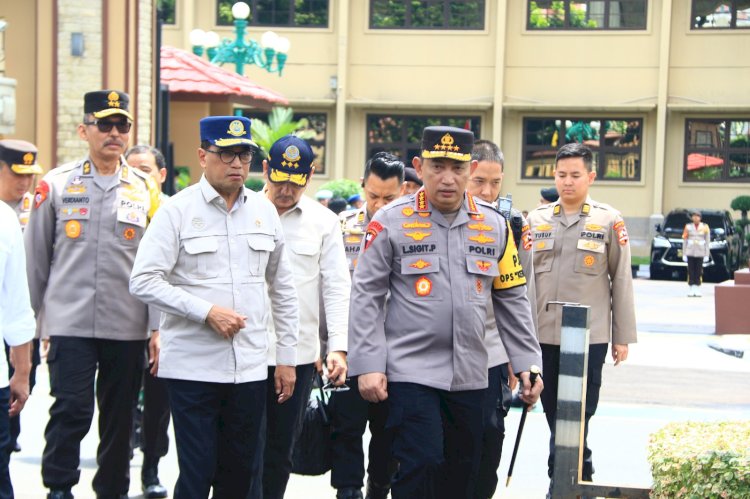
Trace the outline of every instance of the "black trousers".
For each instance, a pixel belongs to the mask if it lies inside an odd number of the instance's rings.
[[[140,386],[141,373],[145,366],[144,341],[125,341],[55,336],[50,339],[50,348],[47,359],[51,392],[54,399],[45,433],[46,444],[42,458],[42,476],[44,485],[49,488],[68,488],[76,484],[80,477],[80,442],[89,431],[94,411],[95,394],[99,410],[99,445],[97,451],[97,469],[92,486],[97,495],[105,497],[127,494],[129,485],[130,438],[132,429],[132,408]]]
[[[490,368],[488,372],[488,388],[484,390],[484,395],[482,404],[483,422],[484,429],[482,437],[482,445],[478,479],[475,490],[475,498],[487,499],[493,497],[497,488],[498,480],[497,471],[500,463],[505,433],[504,418],[508,412],[512,398],[512,393],[509,386],[508,363],[503,364]]]
[[[234,384],[166,379],[172,412],[179,468],[179,474],[173,495],[174,499],[207,499],[213,486],[213,499],[234,499],[246,497],[253,483],[260,479],[263,451],[263,437],[265,430],[265,400],[266,380]],[[262,499],[261,495],[253,499]]]
[[[587,443],[587,436],[590,418],[595,414],[598,404],[602,379],[602,370],[608,349],[608,344],[590,344],[589,349],[586,396],[584,436],[584,450],[582,476],[584,480],[591,481],[594,470],[592,458],[592,452]],[[550,439],[550,451],[548,461],[548,474],[551,478],[554,467],[554,446],[557,403],[560,351],[560,345],[541,344],[542,355],[543,359],[544,389],[540,397],[551,434]]]
[[[168,430],[170,419],[170,410],[166,380],[154,376],[146,368],[143,378],[143,411],[141,431],[141,450],[145,458],[160,458],[165,456],[168,452],[169,445]]]
[[[30,373],[30,394],[32,392],[36,382],[36,371],[41,361],[40,356],[40,340],[35,338],[32,342],[32,363]],[[10,439],[8,447],[8,451],[11,452],[15,446],[21,430],[20,414],[10,418],[9,422],[10,428]],[[15,371],[13,367],[11,366],[9,357],[10,353],[10,349],[9,344],[5,343],[6,360],[8,361],[8,372],[9,378],[12,377]]]
[[[10,433],[8,412],[9,408],[10,386],[0,388],[0,448],[7,448],[10,444]],[[13,499],[14,493],[9,472],[9,462],[10,452],[0,452],[0,499]]]
[[[266,399],[267,427],[265,435],[265,446],[263,463],[262,484],[253,482],[252,496],[265,499],[283,499],[292,467],[292,458],[294,446],[300,433],[305,409],[310,396],[312,386],[314,370],[314,364],[296,365],[296,381],[294,391],[290,399],[282,404],[278,403],[274,385],[275,366],[268,366],[268,385],[266,389]]]
[[[392,498],[397,499],[441,498],[449,499],[473,497],[479,466],[483,432],[482,417],[482,404],[484,390],[450,392],[412,383],[392,382],[388,384],[389,399],[389,412],[387,426],[394,431],[392,453],[399,465],[392,487]]]
[[[702,281],[703,265],[703,257],[693,257],[687,256],[687,264],[688,284],[700,286]]]
[[[371,481],[383,488],[389,487],[394,470],[394,465],[390,457],[392,434],[385,429],[388,412],[388,402],[370,403],[362,398],[358,388],[358,376],[353,376],[347,383],[351,389],[347,391],[332,393],[330,406],[332,414],[332,457],[331,486],[337,489],[346,488],[361,488],[364,484],[364,454],[362,438],[369,420],[371,437],[368,454],[368,465],[367,472]]]

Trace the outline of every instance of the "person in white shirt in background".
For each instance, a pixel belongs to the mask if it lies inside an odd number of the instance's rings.
[[[321,296],[327,325],[327,349],[326,362],[329,380],[335,385],[344,385],[347,373],[346,359],[349,299],[351,282],[338,217],[321,203],[303,195],[314,172],[312,148],[303,140],[290,134],[274,142],[269,152],[269,158],[263,162],[264,175],[267,180],[264,192],[276,208],[280,217],[287,246],[287,253],[292,265],[299,302],[299,338],[297,352],[296,387],[291,399],[281,406],[269,386],[266,403],[267,415],[262,493],[263,499],[281,499],[284,495],[292,466],[293,447],[300,433],[305,408],[310,395],[316,363],[326,352],[320,352],[319,329]],[[277,359],[274,350],[269,348],[269,377],[273,376]],[[255,482],[252,496],[259,497],[261,492]]]
[[[31,307],[26,272],[25,252],[21,229],[15,210],[0,202],[0,332],[4,340],[10,347],[10,360],[15,370],[9,381],[6,361],[4,355],[0,357],[0,497],[13,497],[13,490],[8,467],[10,454],[6,450],[10,443],[9,417],[18,415],[23,408],[29,395],[29,378],[31,366],[31,345],[36,327],[33,311]]]

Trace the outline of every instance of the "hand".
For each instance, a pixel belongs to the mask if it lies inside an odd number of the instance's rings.
[[[233,310],[218,306],[219,305],[213,305],[206,318],[206,323],[219,335],[226,339],[232,339],[239,331],[245,327],[245,322],[247,316],[239,314]]]
[[[518,377],[516,377],[512,370],[512,367],[510,363],[508,365],[508,371],[509,387],[512,393],[514,391],[519,381]]]
[[[9,409],[8,413],[9,417],[17,416],[22,410],[29,396],[30,392],[29,377],[27,371],[26,376],[19,376],[15,374],[10,380],[10,388]]]
[[[703,263],[708,263],[710,261],[710,257],[708,256],[704,256],[703,259]]]
[[[520,372],[520,377],[521,385],[520,390],[521,392],[520,397],[529,407],[529,409],[537,402],[544,387],[543,381],[541,376],[538,376],[533,386],[530,383],[530,374],[528,371]]]
[[[318,358],[314,363],[314,368],[317,373],[322,376],[323,374],[322,359]]]
[[[148,344],[148,353],[149,355],[148,360],[150,368],[149,371],[152,376],[156,376],[158,372],[159,359],[160,347],[160,334],[159,330],[153,330],[151,337]]]
[[[296,370],[295,366],[283,366],[279,365],[275,367],[274,382],[275,392],[277,395],[277,402],[280,404],[289,400],[293,393],[296,381]]]
[[[49,338],[44,338],[40,340],[40,358],[46,360],[47,357],[49,352],[50,346],[50,342]]]
[[[387,387],[387,376],[383,373],[368,373],[359,376],[358,379],[359,390],[362,397],[367,401],[375,403],[383,401],[388,398]]]
[[[683,255],[682,257],[682,261],[685,262],[689,261],[688,260],[688,259],[686,255]]]
[[[346,380],[346,375],[348,370],[346,358],[346,353],[342,351],[337,351],[331,352],[327,355],[326,364],[328,372],[328,379],[332,382],[334,386],[340,386],[344,384]]]
[[[628,356],[628,349],[629,349],[627,344],[612,344],[612,357],[614,361],[614,365],[617,366],[621,362],[625,361]]]

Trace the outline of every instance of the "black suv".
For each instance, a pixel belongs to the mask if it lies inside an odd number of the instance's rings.
[[[703,222],[710,226],[710,260],[704,264],[704,277],[707,281],[720,282],[732,278],[734,270],[739,269],[742,241],[734,226],[730,212],[726,210],[717,210],[699,209]],[[686,264],[682,259],[682,248],[683,244],[682,235],[685,225],[691,222],[690,213],[695,210],[677,209],[668,213],[664,221],[664,226],[656,225],[657,233],[652,242],[651,249],[650,279],[669,279],[673,278],[686,279]]]

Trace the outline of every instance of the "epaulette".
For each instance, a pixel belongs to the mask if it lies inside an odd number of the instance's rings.
[[[389,211],[398,207],[400,207],[406,204],[414,204],[414,194],[408,194],[410,195],[403,196],[393,201],[380,209],[380,210],[384,211]]]
[[[56,167],[50,170],[44,177],[47,178],[58,176],[63,174],[68,173],[74,169],[79,165],[79,162],[71,162]]]
[[[340,218],[342,222],[347,221],[351,218],[355,216],[361,210],[358,208],[353,208],[355,209],[351,209],[343,211],[339,214],[339,218]]]

